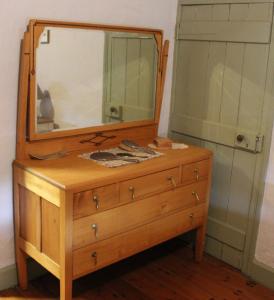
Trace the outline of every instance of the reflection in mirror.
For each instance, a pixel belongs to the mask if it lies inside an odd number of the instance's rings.
[[[157,45],[153,34],[142,34],[126,32],[118,32],[84,29],[49,27],[45,27],[40,35],[36,52],[36,85],[37,89],[36,108],[37,119],[36,132],[41,133],[60,130],[65,130],[98,126],[105,124],[154,119],[158,60]]]

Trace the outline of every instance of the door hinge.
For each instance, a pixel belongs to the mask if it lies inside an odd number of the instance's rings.
[[[256,137],[256,141],[255,152],[258,153],[262,152],[263,150],[264,136],[262,135],[257,135]]]

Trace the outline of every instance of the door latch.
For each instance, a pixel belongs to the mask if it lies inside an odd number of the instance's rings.
[[[256,150],[256,153],[258,153],[262,152],[263,149],[264,137],[263,135],[257,135],[256,138],[256,148],[255,146]]]
[[[237,148],[250,152],[254,153],[258,153],[262,152],[264,136],[259,134],[256,135],[252,133],[248,132],[241,132],[237,134],[235,140],[235,144],[236,148]]]

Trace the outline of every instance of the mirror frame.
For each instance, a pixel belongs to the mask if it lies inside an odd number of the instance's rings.
[[[157,135],[160,117],[167,63],[169,46],[169,42],[167,39],[163,44],[163,31],[159,29],[142,28],[121,26],[59,21],[41,20],[31,19],[29,23],[21,44],[18,102],[16,156],[17,159],[29,159],[32,154],[45,154],[60,151],[64,151],[69,152],[103,148],[117,145],[122,139],[129,138],[134,139],[138,142],[143,143],[151,142]],[[109,124],[91,127],[58,131],[46,133],[37,133],[35,129],[36,115],[36,92],[35,55],[37,43],[44,27],[54,27],[71,28],[101,30],[138,33],[147,34],[154,34],[157,45],[158,53],[158,63],[154,119],[148,120],[125,122],[117,124]]]
[[[29,26],[31,42],[30,65],[30,88],[29,111],[29,122],[28,126],[29,130],[29,140],[33,141],[38,140],[63,137],[75,135],[92,133],[100,131],[115,130],[124,128],[135,127],[146,125],[159,124],[161,101],[160,97],[161,87],[160,83],[161,81],[161,75],[162,71],[161,66],[161,59],[163,35],[162,30],[130,27],[124,27],[108,25],[86,24],[82,23],[60,22],[36,20],[31,20]],[[96,126],[48,132],[46,133],[40,133],[36,132],[36,49],[38,46],[39,39],[45,27],[55,27],[100,30],[138,33],[147,34],[154,34],[157,46],[157,50],[159,54],[157,75],[156,78],[156,94],[154,119],[148,120],[131,121],[129,122],[107,124]]]

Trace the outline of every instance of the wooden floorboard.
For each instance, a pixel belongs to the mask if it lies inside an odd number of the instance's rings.
[[[75,281],[73,288],[74,299],[107,300],[274,300],[274,292],[261,285],[250,280],[232,267],[210,256],[206,255],[201,263],[194,263],[192,249],[179,239],[175,239],[123,261]],[[48,274],[31,282],[28,291],[22,291],[18,287],[0,292],[0,299],[14,300],[25,299],[33,300],[36,299],[59,299],[59,282],[53,275]]]

